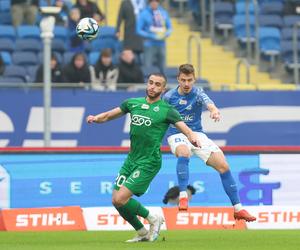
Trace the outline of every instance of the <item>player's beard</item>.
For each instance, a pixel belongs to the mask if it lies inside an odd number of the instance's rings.
[[[152,94],[153,95],[150,95],[148,90],[146,88],[146,94],[148,98],[152,100],[155,99],[161,95],[161,92]]]

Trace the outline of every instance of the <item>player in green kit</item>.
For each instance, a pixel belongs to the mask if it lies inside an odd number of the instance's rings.
[[[129,112],[131,116],[130,134],[131,146],[128,156],[119,173],[115,183],[112,199],[113,204],[123,218],[131,224],[137,232],[137,236],[127,242],[154,241],[158,238],[161,226],[164,221],[163,216],[152,214],[143,205],[136,200],[132,198],[133,195],[140,196],[144,194],[152,181],[161,168],[161,153],[160,148],[162,139],[170,124],[174,124],[189,140],[195,146],[200,148],[200,143],[194,133],[182,120],[178,112],[171,106],[161,99],[161,94],[166,90],[166,78],[160,73],[150,75],[148,80],[146,92],[147,97],[129,99],[125,101],[118,107],[111,110],[94,116],[90,114],[87,118],[87,123],[102,123],[119,117]],[[150,227],[149,232],[136,216],[141,216],[149,221]]]

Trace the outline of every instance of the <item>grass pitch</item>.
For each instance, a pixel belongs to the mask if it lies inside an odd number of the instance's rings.
[[[281,250],[285,249],[292,250],[300,250],[300,230],[276,230],[236,231],[224,230],[204,231],[162,231],[159,239],[155,242],[129,243],[124,243],[124,241],[134,236],[134,231],[116,232],[111,231],[85,232],[26,232],[22,233],[14,232],[0,232],[0,249],[4,250],[97,250],[153,249],[157,250],[161,249],[166,250],[208,250],[212,249],[217,250],[257,250]]]

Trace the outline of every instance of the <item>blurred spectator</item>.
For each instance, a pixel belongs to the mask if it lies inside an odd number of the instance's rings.
[[[90,83],[91,81],[91,77],[90,70],[88,64],[86,60],[86,57],[84,53],[76,53],[73,57],[70,63],[65,66],[63,70],[63,78],[64,82],[69,83],[82,83],[80,84],[86,83]]]
[[[36,23],[38,10],[39,2],[39,0],[11,0],[11,8],[12,22],[15,27],[19,26],[20,25],[24,22],[29,25],[33,25]]]
[[[0,53],[0,76],[3,75],[3,74],[5,70],[5,64],[3,59]]]
[[[69,13],[69,18],[68,25],[70,41],[70,51],[75,51],[79,52],[83,51],[84,47],[84,43],[82,39],[79,38],[76,32],[76,27],[80,19],[80,10],[77,8],[72,8]]]
[[[55,0],[54,6],[61,7],[61,11],[60,12],[56,17],[56,25],[61,25],[66,26],[68,22],[68,18],[69,8],[70,5],[68,0]]]
[[[149,6],[144,9],[139,16],[137,24],[137,33],[145,38],[144,46],[145,50],[144,55],[145,63],[145,67],[158,66],[162,74],[164,71],[166,62],[165,55],[165,39],[170,35],[172,31],[170,18],[168,13],[160,4],[160,0],[149,0]]]
[[[62,69],[59,63],[58,62],[56,55],[53,53],[52,52],[50,65],[51,69],[51,82],[54,83],[59,83],[63,82],[62,73]],[[35,82],[40,83],[41,83],[44,81],[43,74],[43,65],[44,64],[40,65],[37,71],[36,76]]]
[[[144,78],[143,73],[140,67],[135,61],[135,59],[133,51],[128,49],[124,49],[121,54],[119,66],[118,65],[119,70],[118,83],[142,83],[144,82]]]
[[[136,34],[136,20],[140,12],[144,9],[145,5],[145,0],[123,0],[120,7],[118,15],[117,23],[116,28],[116,34],[119,39],[120,37],[120,27],[123,20],[124,22],[124,37],[123,46],[126,48],[133,50],[136,56],[138,63],[141,64],[141,59],[140,55],[143,51],[143,41],[141,37]]]
[[[92,80],[92,89],[97,90],[109,90],[113,91],[116,90],[116,85],[118,77],[118,68],[112,64],[112,53],[111,49],[103,49],[101,53],[97,62],[94,66],[92,72],[91,76]]]
[[[88,0],[77,0],[75,6],[73,6],[79,8],[81,14],[81,18],[88,17],[94,18],[97,22],[101,22],[105,20],[105,16],[104,15],[98,7],[97,4]]]

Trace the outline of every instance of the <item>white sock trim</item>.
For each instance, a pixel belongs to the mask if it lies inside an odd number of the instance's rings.
[[[236,213],[237,212],[239,211],[242,210],[243,207],[242,207],[241,203],[237,203],[239,204],[236,204],[233,206]]]
[[[180,191],[179,196],[179,198],[188,198],[188,196],[187,191]]]

